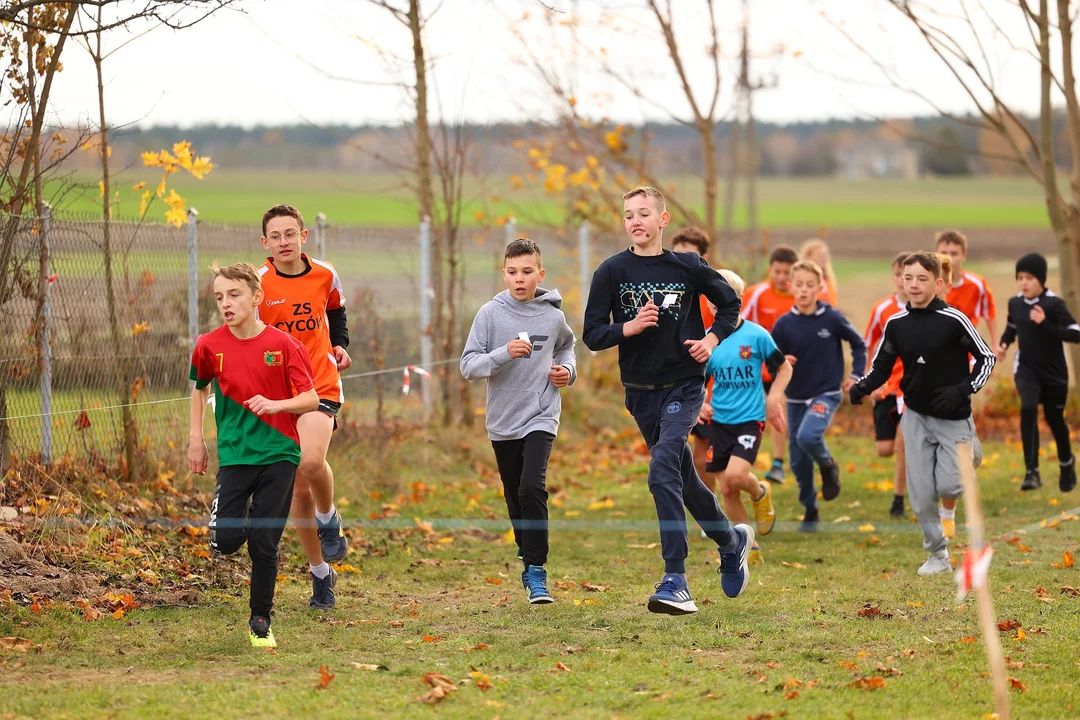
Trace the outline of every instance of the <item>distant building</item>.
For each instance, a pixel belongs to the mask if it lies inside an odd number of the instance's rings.
[[[914,179],[919,175],[919,152],[899,142],[892,142],[876,139],[861,139],[849,146],[835,149],[835,176],[850,179],[891,178]]]

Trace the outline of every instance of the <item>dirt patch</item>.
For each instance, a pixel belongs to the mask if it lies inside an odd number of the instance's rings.
[[[101,585],[91,576],[75,574],[61,568],[26,557],[25,552],[21,560],[0,561],[0,589],[9,590],[13,598],[30,597],[60,601],[66,601],[81,597],[95,597],[106,592],[106,588]]]
[[[0,564],[26,560],[26,554],[19,542],[6,533],[0,531]]]

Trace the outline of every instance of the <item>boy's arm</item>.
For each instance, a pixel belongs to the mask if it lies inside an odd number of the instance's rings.
[[[692,271],[696,291],[705,296],[716,308],[712,327],[706,329],[706,338],[710,334],[715,335],[715,344],[717,345],[733,333],[737,325],[741,308],[741,301],[738,295],[717,271],[708,265],[703,258],[698,258],[698,264]]]
[[[861,404],[863,399],[886,382],[891,375],[898,356],[896,344],[896,324],[891,322],[885,325],[884,335],[872,362],[872,368],[869,373],[850,388],[849,393],[852,404],[856,405]]]
[[[1056,335],[1061,341],[1069,343],[1080,343],[1080,326],[1076,322],[1063,300],[1056,305],[1053,319],[1049,316],[1043,321],[1042,326]]]
[[[575,347],[576,339],[572,330],[564,318],[559,333],[553,355],[553,365],[566,368],[570,374],[568,385],[573,385],[576,381],[577,377]]]
[[[986,296],[986,323],[991,343],[997,335],[997,325],[996,321],[997,317],[996,306],[993,294],[988,283],[984,283],[984,289]]]
[[[880,316],[877,312],[876,306],[872,312],[872,314],[863,337],[864,342],[868,352],[870,348],[874,348],[881,338],[882,332],[882,327],[880,321]],[[865,370],[868,374],[871,366],[867,365]],[[853,370],[858,366],[853,365]]]
[[[965,320],[960,323],[962,333],[961,338],[970,353],[974,358],[974,364],[971,372],[964,382],[956,387],[967,395],[977,393],[987,382],[996,363],[996,357],[994,353],[988,346],[971,323]]]
[[[350,340],[345,306],[327,310],[327,316],[331,343],[332,347],[340,347],[344,349],[348,348]]]
[[[851,349],[852,355],[852,371],[849,377],[854,381],[858,381],[861,376],[861,368],[867,367],[867,346],[863,338],[843,313],[837,311],[836,315],[840,325],[840,332],[841,338],[847,341]]]
[[[776,350],[766,363],[769,370],[774,379],[766,402],[768,419],[778,431],[783,432],[787,431],[785,393],[793,374],[793,368],[780,351]]]
[[[1016,319],[1012,317],[1012,303],[1010,302],[1007,318],[1007,323],[1006,328],[1000,339],[1000,344],[1007,348],[1010,345],[1015,341],[1017,334],[1017,330]]]
[[[207,403],[208,405],[209,388],[207,384],[200,387],[197,382],[193,387],[191,395],[189,442],[188,457],[190,471],[195,474],[204,475],[208,464],[208,451],[204,439],[203,420]]]
[[[462,376],[467,380],[473,380],[491,377],[504,365],[512,360],[507,346],[501,345],[492,351],[488,352],[490,341],[488,330],[488,311],[484,305],[478,313],[473,322],[459,365]]]
[[[612,323],[611,290],[605,267],[601,267],[594,273],[584,314],[583,331],[583,341],[588,348],[594,352],[610,348],[619,344],[624,337],[624,323]]]

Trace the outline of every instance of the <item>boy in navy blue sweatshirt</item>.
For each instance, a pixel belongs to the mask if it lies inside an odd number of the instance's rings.
[[[687,441],[704,401],[704,365],[714,348],[735,330],[740,308],[739,297],[718,273],[696,254],[663,250],[662,233],[670,220],[662,193],[651,187],[637,187],[624,195],[624,226],[633,246],[607,259],[594,274],[584,317],[583,341],[593,352],[618,346],[621,378],[625,388],[625,404],[637,423],[651,454],[648,482],[657,509],[665,575],[648,602],[650,612],[680,615],[697,612],[684,576],[688,547],[685,506],[708,536],[718,544],[722,588],[728,597],[736,597],[746,588],[749,578],[747,558],[754,541],[754,530],[744,523],[731,527],[715,496],[698,477]],[[701,315],[698,295],[705,295],[717,308],[713,325],[706,334]]]
[[[793,375],[787,390],[790,464],[799,486],[799,501],[807,509],[799,531],[815,532],[820,520],[814,483],[814,464],[819,467],[822,480],[822,495],[827,502],[834,499],[840,494],[840,468],[826,446],[824,436],[842,399],[841,386],[845,392],[860,378],[856,373],[844,378],[845,365],[842,340],[851,346],[854,368],[866,368],[866,347],[863,338],[842,313],[817,299],[823,278],[822,269],[813,261],[801,261],[793,266],[791,284],[796,304],[789,313],[777,320],[772,332],[774,340],[793,367]]]

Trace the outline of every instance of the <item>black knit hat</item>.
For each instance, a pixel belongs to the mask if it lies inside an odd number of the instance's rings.
[[[1031,274],[1045,287],[1047,275],[1047,261],[1045,257],[1038,253],[1029,253],[1018,260],[1016,264],[1016,274],[1023,272]]]

